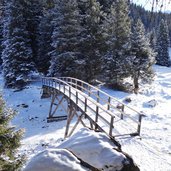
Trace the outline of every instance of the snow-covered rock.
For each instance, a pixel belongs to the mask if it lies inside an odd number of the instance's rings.
[[[124,160],[126,160],[126,157],[121,153],[113,149],[114,147],[117,148],[112,142],[110,142],[106,135],[102,133],[97,133],[88,129],[83,128],[76,133],[70,138],[60,145],[59,148],[63,148],[68,149],[73,152],[77,156],[86,162],[101,170],[105,169],[106,170],[113,170],[113,171],[122,169]]]
[[[34,157],[32,159],[28,164],[24,170],[25,171],[84,171],[88,170],[84,168],[80,165],[80,162],[72,153],[65,149],[48,149],[40,153]]]
[[[109,139],[104,133],[98,133],[90,130],[86,128],[82,128],[76,133],[71,137],[65,141],[55,149],[54,148],[45,150],[45,151],[40,153],[34,157],[33,157],[24,170],[25,171],[73,171],[92,170],[92,168],[105,171],[125,171],[125,168],[129,168],[128,171],[139,171],[138,167],[135,166],[130,158],[121,152],[117,150],[117,148]],[[81,165],[86,163],[86,168]]]
[[[149,107],[153,108],[158,104],[156,100],[154,99],[152,100],[151,100],[144,104],[144,107]]]

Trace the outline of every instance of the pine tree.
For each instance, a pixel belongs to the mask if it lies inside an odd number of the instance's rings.
[[[39,30],[38,30],[40,22],[40,18],[43,14],[43,5],[41,0],[27,0],[23,1],[23,5],[24,3],[25,5],[24,17],[26,18],[27,26],[26,28],[29,34],[30,39],[30,43],[32,51],[32,59],[37,65],[38,61],[38,38]]]
[[[157,49],[156,45],[157,47],[157,38],[155,30],[152,30],[149,34],[150,44],[152,49],[156,52],[156,47]]]
[[[111,38],[109,40],[109,52],[107,57],[108,59],[108,65],[109,67],[107,72],[108,76],[106,78],[107,83],[114,87],[119,85],[122,84],[124,78],[128,77],[130,74],[129,67],[130,49],[131,45],[130,41],[131,29],[131,25],[129,16],[128,3],[124,0],[117,0],[113,5],[113,14],[110,20],[112,24],[109,25],[109,34]],[[113,31],[111,33],[110,29],[111,30]]]
[[[26,29],[26,22],[23,13],[25,9],[23,5],[23,1],[21,0],[11,0],[11,2],[8,1],[6,4],[6,14],[4,23],[3,36],[4,39],[3,46],[4,47],[2,55],[3,61],[3,70],[5,81],[5,85],[8,87],[24,87],[27,82],[28,77],[31,72],[36,68],[34,68],[34,64],[32,61],[32,51],[29,42],[30,42],[29,37],[29,35]]]
[[[105,12],[109,12],[110,8],[111,4],[112,6],[113,0],[97,0],[100,4],[102,7],[102,8]]]
[[[115,6],[113,3],[110,8],[110,12],[109,13],[106,17],[104,23],[104,33],[106,33],[106,43],[108,48],[106,53],[103,58],[103,63],[106,64],[102,66],[103,70],[104,80],[107,84],[111,84],[116,80],[112,80],[115,78],[115,71],[114,73],[115,65],[115,60],[113,55],[115,52],[115,45],[116,37],[115,33],[116,25],[116,15]]]
[[[0,97],[0,170],[3,171],[12,171],[17,170],[21,167],[23,160],[21,157],[17,157],[16,155],[16,151],[17,149],[20,145],[20,140],[23,133],[23,131],[21,130],[16,131],[14,127],[9,126],[9,122],[10,122],[14,115],[14,112],[6,108],[2,99],[2,97]]]
[[[160,24],[157,37],[157,58],[156,58],[158,66],[159,65],[166,66],[170,66],[169,50],[168,47],[169,49],[169,36],[168,27],[166,21],[165,21],[162,19],[160,23]]]
[[[84,57],[85,61],[85,71],[86,75],[85,80],[88,82],[90,82],[98,78],[98,77],[101,73],[102,65],[102,58],[106,51],[106,48],[103,33],[103,22],[104,14],[101,8],[100,3],[95,0],[87,0],[82,3],[84,11],[83,16],[82,14],[83,19],[83,23],[84,31],[82,35],[83,39],[82,44],[82,53]]]
[[[151,47],[150,46],[150,42],[147,36],[145,36],[145,30],[143,25],[141,21],[139,19],[134,27],[132,37],[132,65],[130,69],[131,71],[132,69],[132,75],[134,88],[134,92],[137,93],[139,88],[139,81],[150,82],[152,79],[154,75],[154,73],[152,67],[155,62],[155,54]]]
[[[82,69],[84,62],[81,55],[80,48],[81,37],[80,37],[82,30],[82,28],[80,22],[79,14],[78,5],[76,0],[64,0],[62,1],[58,0],[57,3],[55,11],[56,11],[56,16],[53,21],[54,27],[55,27],[53,31],[52,38],[52,45],[54,49],[51,53],[51,65],[49,71],[49,75],[56,76],[70,76],[74,77],[81,78],[83,73],[82,74],[83,69]]]
[[[37,63],[37,67],[38,71],[43,73],[46,74],[48,73],[48,70],[50,66],[50,53],[53,49],[53,47],[51,45],[52,41],[51,38],[53,30],[53,23],[52,25],[53,14],[52,9],[51,9],[44,11],[44,14],[41,18],[41,19],[38,30],[39,31],[38,38],[38,46]]]

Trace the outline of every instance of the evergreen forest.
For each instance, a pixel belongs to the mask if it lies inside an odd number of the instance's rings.
[[[20,88],[26,86],[33,74],[39,74],[47,76],[68,76],[78,78],[93,84],[96,79],[104,82],[109,86],[113,88],[120,88],[124,87],[126,78],[131,78],[132,81],[128,83],[132,86],[135,93],[138,91],[140,82],[151,82],[155,74],[152,67],[155,63],[164,66],[170,66],[170,62],[168,49],[171,41],[171,14],[167,14],[160,12],[145,11],[143,7],[132,4],[124,0],[118,0],[114,1],[110,0],[42,0],[0,0],[0,49],[1,59],[0,57],[1,68],[5,82],[5,87],[14,88]]]

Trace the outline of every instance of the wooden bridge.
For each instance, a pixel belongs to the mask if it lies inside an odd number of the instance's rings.
[[[87,127],[96,131],[101,131],[107,134],[107,136],[114,140],[118,137],[128,135],[133,136],[140,135],[141,123],[142,118],[142,114],[140,113],[101,90],[97,87],[91,85],[81,80],[75,78],[67,77],[53,78],[55,77],[42,77],[43,93],[43,97],[47,96],[51,98],[51,102],[49,114],[48,119],[47,117],[48,122],[63,120],[67,119],[66,131],[65,132],[65,138],[71,135],[80,122],[84,127]],[[59,116],[58,110],[60,106],[62,106],[66,114]],[[70,124],[74,118],[77,118],[75,125],[70,128]]]

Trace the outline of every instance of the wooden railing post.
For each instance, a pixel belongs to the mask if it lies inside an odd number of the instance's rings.
[[[83,111],[87,112],[87,98],[85,96],[85,110]]]
[[[65,85],[64,83],[63,87],[64,95],[65,93]]]
[[[123,104],[121,107],[121,119],[123,119],[124,106]]]
[[[114,120],[114,116],[111,116],[111,120],[110,125],[109,135],[112,136],[113,126]]]
[[[99,112],[99,108],[100,107],[96,106],[96,114],[95,121],[96,125],[95,126],[95,130],[97,130],[98,126],[97,128],[98,116]]]
[[[78,104],[78,92],[76,90],[76,104]]]
[[[111,98],[109,96],[108,101],[107,110],[110,110],[110,106]]]
[[[144,115],[140,114],[139,115],[139,119],[138,120],[139,122],[137,131],[138,133],[139,136],[140,134],[141,128],[142,116]]]
[[[88,86],[88,96],[92,95],[90,94],[91,88],[92,87]]]
[[[100,97],[100,92],[98,90],[97,92],[97,102],[99,103],[100,98],[99,95]]]
[[[69,97],[71,100],[71,87],[69,87]]]

